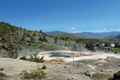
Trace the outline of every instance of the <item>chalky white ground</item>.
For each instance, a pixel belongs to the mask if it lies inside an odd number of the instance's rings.
[[[60,53],[66,53],[71,54],[72,53],[76,54],[80,54],[82,55],[78,57],[74,57],[73,59],[73,56],[68,58],[64,57],[59,57],[60,60],[61,59],[64,60],[66,62],[72,62],[74,58],[74,61],[87,60],[91,60],[104,59],[108,57],[110,57],[119,58],[120,60],[120,55],[118,54],[111,53],[99,52],[95,52],[85,51],[83,52],[75,51],[61,50],[57,50],[55,51],[48,51],[38,52],[40,53],[36,56],[39,57],[44,56],[45,60],[48,60],[57,59],[59,58],[58,57],[50,57],[50,54],[48,53],[55,52],[60,52],[58,53],[62,52]]]

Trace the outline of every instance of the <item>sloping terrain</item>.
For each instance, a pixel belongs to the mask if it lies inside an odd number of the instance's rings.
[[[28,48],[36,46],[34,47],[38,46],[34,44],[39,44],[47,41],[46,38],[46,34],[42,32],[40,32],[30,31],[25,29],[19,28],[13,25],[7,24],[9,23],[0,22],[0,56],[3,57],[7,57],[16,58],[18,54],[17,55],[18,51],[19,51],[23,48]]]
[[[18,34],[17,29],[15,26],[10,25],[6,23],[1,22],[0,25],[0,56],[6,57],[10,56],[8,57],[13,57],[13,58],[17,57],[16,51],[17,49],[18,44],[17,46],[17,44],[19,41],[18,42],[19,38],[17,35]]]

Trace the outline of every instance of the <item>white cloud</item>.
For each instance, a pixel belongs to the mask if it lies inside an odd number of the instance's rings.
[[[80,24],[73,24],[75,25],[73,26],[80,27]]]
[[[76,30],[76,27],[73,27],[70,29],[75,30]]]
[[[70,32],[74,33],[78,33],[80,31],[75,27],[71,27],[71,28]]]

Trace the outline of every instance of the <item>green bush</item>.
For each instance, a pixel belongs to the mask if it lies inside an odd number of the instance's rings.
[[[113,48],[112,51],[113,52],[117,54],[118,53],[120,53],[120,48]]]
[[[41,43],[37,42],[39,43],[32,43],[31,46],[32,48],[36,49],[40,47],[41,45]]]

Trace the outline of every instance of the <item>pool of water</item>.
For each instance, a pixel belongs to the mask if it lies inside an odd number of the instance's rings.
[[[75,61],[76,64],[84,63],[85,64],[90,64],[94,65],[96,62],[96,60],[81,60],[79,61]]]
[[[65,53],[61,53],[58,52],[54,53],[50,53],[50,57],[67,57],[67,58],[72,56],[70,55]]]

